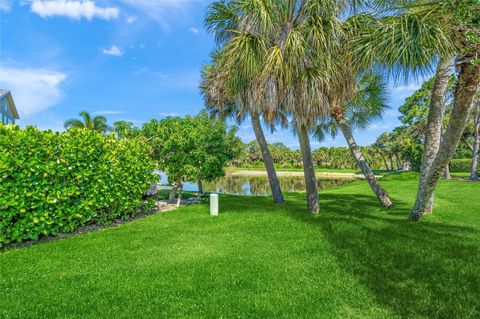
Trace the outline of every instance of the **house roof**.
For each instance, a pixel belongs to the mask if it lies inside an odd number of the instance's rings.
[[[10,91],[9,90],[1,89],[0,87],[0,98],[1,98],[5,97],[8,102],[10,109],[15,119],[19,119],[19,115],[17,110],[12,96]]]

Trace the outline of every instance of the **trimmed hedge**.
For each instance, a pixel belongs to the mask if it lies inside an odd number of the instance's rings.
[[[74,231],[77,227],[91,223],[105,224],[116,218],[125,218],[140,212],[145,203],[143,196],[155,180],[154,164],[149,156],[149,147],[143,139],[115,139],[112,134],[106,136],[90,130],[72,130],[62,133],[47,131],[41,131],[31,126],[23,130],[15,126],[0,125],[0,246],[13,241],[36,240],[40,237]]]
[[[464,158],[465,159],[452,159],[450,162],[450,171],[453,172],[470,172],[471,167],[472,163],[472,159],[468,159]]]

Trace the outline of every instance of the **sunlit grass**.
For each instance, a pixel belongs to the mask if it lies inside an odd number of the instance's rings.
[[[407,221],[408,211],[413,202],[417,182],[415,173],[387,176],[381,181],[394,200],[395,207],[389,211],[380,207],[364,181],[321,192],[321,212],[317,217],[306,213],[304,194],[287,194],[285,206],[274,206],[268,197],[220,196],[220,217],[209,217],[207,204],[182,208],[176,211],[156,214],[121,226],[66,239],[0,253],[0,318],[161,318],[233,318],[458,318],[479,318],[480,312],[480,184],[463,181],[442,181],[438,187],[435,213],[417,224]]]

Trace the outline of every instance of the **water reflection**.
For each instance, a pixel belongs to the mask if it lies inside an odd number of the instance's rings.
[[[240,195],[271,195],[268,178],[265,176],[225,176],[217,181],[210,183],[204,183],[205,191]],[[279,176],[279,180],[283,191],[286,192],[305,191],[305,182],[303,177],[295,176]],[[317,179],[317,185],[319,190],[340,185],[351,183],[354,180],[348,179],[325,179]]]

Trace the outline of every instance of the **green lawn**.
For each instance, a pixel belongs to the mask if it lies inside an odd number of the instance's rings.
[[[185,207],[173,212],[161,213],[117,227],[80,236],[0,253],[0,318],[213,318],[480,318],[480,184],[461,181],[442,181],[438,187],[435,213],[416,224],[405,219],[413,201],[416,184],[415,175],[410,173],[387,176],[381,181],[393,197],[396,207],[390,210],[381,209],[363,181],[321,192],[322,213],[315,218],[305,211],[304,194],[289,194],[284,207],[274,207],[269,198],[221,197],[221,215],[216,218],[209,217],[207,205]]]

